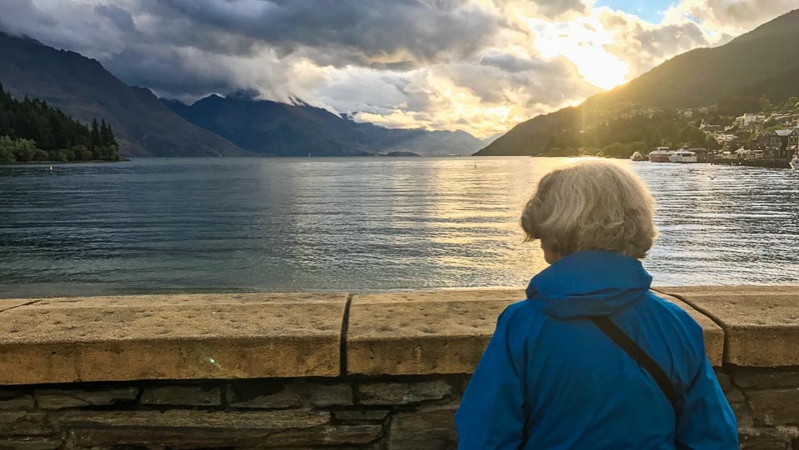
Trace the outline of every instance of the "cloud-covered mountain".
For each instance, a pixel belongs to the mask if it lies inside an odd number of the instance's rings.
[[[44,45],[32,39],[13,37],[0,32],[0,83],[18,99],[26,96],[40,98],[85,123],[103,119],[111,124],[120,144],[120,155],[129,156],[235,156],[247,153],[230,142],[179,117],[161,103],[148,88],[129,87],[111,74],[98,62],[70,51],[61,51]]]
[[[687,108],[718,105],[729,113],[741,113],[756,105],[761,94],[771,95],[771,101],[783,102],[790,96],[799,94],[799,84],[795,81],[799,67],[799,10],[795,10],[755,29],[720,47],[696,49],[675,57],[626,84],[610,91],[593,96],[580,105],[533,118],[516,126],[506,134],[478,152],[477,155],[535,155],[546,151],[552,135],[565,129],[577,131],[589,128],[596,124],[635,110],[650,108]]]
[[[244,149],[260,155],[285,156],[363,156],[401,151],[408,151],[427,156],[437,156],[453,154],[471,154],[482,146],[482,142],[465,132],[429,131],[418,129],[389,129],[366,123],[360,123],[299,101],[290,104],[264,100],[255,100],[252,92],[239,92],[225,97],[211,95],[189,105],[176,100],[161,99],[164,103],[176,113],[190,122],[224,137]]]

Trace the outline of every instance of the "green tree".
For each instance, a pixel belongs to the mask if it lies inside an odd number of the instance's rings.
[[[0,161],[7,162],[11,162],[15,161],[20,162],[28,162],[34,160],[34,157],[42,150],[37,149],[34,141],[27,139],[15,139],[8,136],[2,136],[0,139]]]
[[[94,159],[118,160],[118,144],[109,125],[105,121],[101,127],[95,119],[89,127],[73,119],[60,110],[53,108],[43,101],[26,97],[21,101],[13,98],[0,83],[0,136],[4,136],[0,158],[0,162],[40,160],[54,160],[65,161],[77,159],[85,160]]]

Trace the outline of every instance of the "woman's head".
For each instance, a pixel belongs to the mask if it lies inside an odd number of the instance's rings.
[[[656,232],[652,219],[654,202],[647,186],[632,172],[615,164],[599,160],[587,160],[568,165],[546,175],[540,181],[536,192],[526,205],[521,218],[521,224],[527,235],[527,240],[540,240],[550,262],[582,250],[605,250],[618,252],[634,258],[643,258],[652,245]]]

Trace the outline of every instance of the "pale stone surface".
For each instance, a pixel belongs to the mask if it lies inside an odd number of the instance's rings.
[[[729,288],[669,288],[663,291],[680,296],[697,309],[711,317],[723,326],[726,336],[726,363],[742,366],[767,367],[799,366],[799,287],[735,287]]]
[[[88,381],[116,381],[140,379],[214,379],[319,376],[336,376],[340,374],[340,334],[346,296],[342,294],[221,294],[217,295],[182,295],[49,299],[3,311],[0,315],[0,385]]]
[[[506,306],[525,298],[524,290],[469,290],[461,291],[405,292],[353,296],[347,338],[347,365],[349,374],[376,375],[398,375],[471,373],[476,365],[495,328],[497,317]]]
[[[406,292],[354,296],[351,308],[347,344],[347,369],[350,374],[383,375],[471,373],[476,365],[495,328],[497,316],[508,305],[526,298],[524,290],[467,290],[459,291]],[[676,298],[659,294],[687,311],[703,328],[707,353],[712,363],[717,366],[722,364],[724,340],[723,330],[710,319]]]
[[[7,310],[11,309],[16,308],[23,305],[35,303],[40,300],[32,300],[28,299],[28,300],[24,299],[18,300],[15,299],[11,300],[0,299],[0,313]]]
[[[724,342],[724,330],[711,319],[679,299],[675,297],[658,292],[657,294],[663,298],[677,305],[688,313],[702,327],[706,353],[712,365],[718,367],[723,364]]]
[[[58,409],[91,406],[97,406],[110,405],[118,402],[133,401],[138,397],[139,389],[135,387],[124,387],[126,388],[95,390],[91,391],[86,390],[72,389],[67,390],[59,389],[37,389],[35,393],[38,406],[43,409]]]

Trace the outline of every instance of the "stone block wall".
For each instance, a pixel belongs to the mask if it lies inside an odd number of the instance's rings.
[[[0,449],[40,450],[115,449],[119,450],[216,449],[346,449],[417,450],[457,448],[454,415],[471,373],[491,335],[497,315],[505,306],[524,297],[521,290],[481,290],[360,295],[328,294],[263,294],[129,297],[0,301]],[[796,288],[746,288],[696,288],[664,289],[662,294],[689,312],[703,328],[706,350],[739,421],[741,450],[799,450],[799,293]]]
[[[780,369],[728,368],[719,371],[717,375],[738,420],[741,449],[764,450],[799,450],[799,367]]]
[[[41,450],[74,449],[210,449],[329,448],[407,450],[440,450],[457,448],[457,438],[453,417],[468,380],[469,375],[370,377],[323,378],[261,379],[234,381],[213,380],[104,383],[85,383],[39,386],[18,386],[0,391],[0,449]],[[762,450],[799,450],[799,368],[784,370],[719,369],[717,375],[739,420],[741,449]]]
[[[105,383],[85,383],[39,386],[19,386],[0,391],[0,449],[54,450],[59,449],[212,449],[304,448],[399,449],[455,449],[457,439],[453,417],[468,376],[459,376],[328,379],[268,379],[233,381],[214,380]]]

